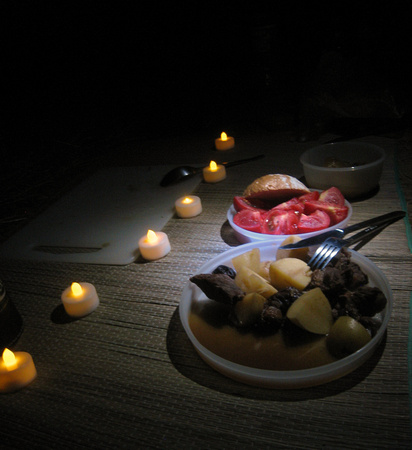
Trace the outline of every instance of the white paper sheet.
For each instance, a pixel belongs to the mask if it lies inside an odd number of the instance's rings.
[[[148,228],[158,232],[174,214],[174,203],[177,198],[191,193],[201,180],[199,175],[172,186],[160,187],[159,183],[162,177],[175,166],[157,166],[123,167],[102,169],[91,176],[13,236],[0,247],[0,258],[104,264],[123,265],[131,263],[139,256],[138,245],[139,238],[147,233]]]

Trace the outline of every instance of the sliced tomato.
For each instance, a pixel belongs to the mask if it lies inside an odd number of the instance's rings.
[[[337,224],[344,220],[347,217],[348,213],[348,207],[346,206],[336,206],[329,209],[328,213],[330,217],[331,221],[331,225]]]
[[[239,196],[235,196],[233,199],[233,205],[236,211],[238,212],[245,209],[256,210],[256,207],[252,204],[244,197]]]
[[[319,191],[313,191],[307,194],[304,194],[298,197],[298,199],[301,203],[305,203],[307,201],[315,201],[319,199],[320,193]]]
[[[298,232],[303,233],[312,232],[322,230],[329,227],[330,223],[330,219],[329,215],[325,212],[321,210],[317,210],[309,215],[301,214],[298,224]]]
[[[248,231],[257,232],[259,233],[262,232],[262,224],[263,220],[260,212],[256,210],[245,209],[238,212],[233,218],[233,222],[238,226]]]
[[[268,212],[265,217],[262,226],[262,232],[268,234],[283,235],[296,234],[298,231],[298,223],[300,214],[295,211],[291,210],[278,210],[274,208]]]
[[[345,204],[345,199],[343,195],[339,189],[335,187],[331,187],[321,193],[318,200],[326,203],[331,204],[338,206],[344,206]]]
[[[268,209],[264,209],[263,204],[259,205],[257,205],[254,201],[253,203],[244,197],[240,196],[235,196],[233,200],[233,205],[236,211],[238,212],[245,209],[254,210],[258,210],[262,212],[264,212]]]
[[[297,211],[301,214],[304,210],[304,205],[303,203],[299,201],[298,197],[294,197],[294,198],[280,204],[273,208],[273,209],[278,210]]]
[[[348,206],[338,206],[321,201],[317,201],[311,201],[305,203],[305,214],[309,215],[313,213],[317,210],[320,210],[325,212],[329,215],[330,219],[330,226],[340,222],[345,219],[348,213]]]

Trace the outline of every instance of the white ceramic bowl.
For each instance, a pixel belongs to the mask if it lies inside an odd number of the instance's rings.
[[[243,244],[253,242],[268,241],[280,245],[289,235],[276,235],[253,232],[244,229],[240,227],[233,222],[234,215],[237,213],[232,203],[227,213],[227,218],[231,227],[234,231],[235,235],[239,242]],[[345,228],[347,225],[352,215],[352,207],[348,201],[345,201],[345,204],[348,208],[348,215],[344,220],[332,226],[322,230],[300,234],[296,234],[293,236],[298,236],[304,239],[338,228]]]
[[[180,318],[185,331],[194,347],[202,359],[214,369],[226,376],[240,382],[261,387],[286,389],[303,388],[323,384],[339,378],[351,372],[362,365],[365,361],[371,357],[380,343],[383,337],[388,324],[393,306],[393,295],[388,281],[383,273],[369,259],[352,250],[352,261],[357,263],[368,276],[370,285],[379,287],[387,298],[387,304],[385,308],[379,315],[382,321],[380,328],[370,342],[356,352],[335,362],[311,369],[278,371],[258,369],[234,363],[218,356],[202,345],[194,335],[189,325],[189,316],[192,306],[196,302],[208,301],[206,297],[198,287],[189,281],[183,290],[179,307]],[[211,273],[218,265],[223,264],[232,267],[231,259],[253,248],[259,248],[262,260],[273,259],[278,247],[270,242],[251,243],[229,250],[214,258],[199,269],[198,273]]]
[[[373,144],[368,143],[351,141],[347,142],[332,143],[316,146],[306,151],[301,155],[300,160],[302,164],[307,186],[311,188],[322,189],[327,189],[332,186],[339,188],[345,197],[350,199],[366,195],[378,187],[385,157],[385,153],[383,149]],[[351,167],[324,167],[329,159],[350,163]]]

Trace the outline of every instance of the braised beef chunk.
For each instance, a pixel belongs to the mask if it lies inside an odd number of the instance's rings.
[[[233,305],[244,297],[245,293],[237,286],[232,278],[228,275],[219,273],[220,274],[199,274],[190,278],[190,281],[197,285],[205,294],[208,298],[224,304]]]
[[[276,307],[281,310],[282,314],[285,315],[291,304],[298,298],[302,295],[302,291],[299,290],[293,287],[289,287],[279,291],[270,297],[267,301],[268,305]]]
[[[368,277],[361,269],[358,264],[351,261],[351,253],[346,249],[342,249],[337,259],[323,270],[318,269],[313,272],[311,281],[306,290],[318,287],[322,290],[327,297],[333,309],[333,314],[335,319],[341,315],[349,315],[358,320],[363,316],[372,316],[384,309],[387,300],[379,288],[367,286],[368,281]]]
[[[285,319],[283,315],[281,310],[276,306],[270,305],[266,301],[266,303],[262,312],[260,321],[256,324],[257,328],[264,330],[273,332],[277,332],[281,327]]]
[[[270,330],[276,332],[284,323],[287,311],[290,306],[296,299],[302,295],[301,291],[293,287],[289,287],[278,292],[269,298],[267,300],[262,311],[260,323],[256,325],[261,329]]]
[[[236,274],[235,270],[225,265],[220,265],[211,273],[215,274],[219,274],[219,273],[228,275],[230,278],[234,279],[236,275]]]
[[[373,316],[377,313],[383,310],[386,304],[386,298],[379,288],[367,286],[362,286],[354,291],[350,291],[344,296],[346,300],[346,305],[351,308],[357,310],[360,316]]]
[[[349,316],[353,318],[358,321],[359,321],[362,315],[360,313],[355,303],[351,300],[352,296],[352,292],[348,291],[339,296],[338,300],[335,304],[332,310],[332,314],[335,320],[340,316]]]
[[[352,290],[360,286],[368,284],[368,278],[366,274],[362,271],[358,264],[351,261],[351,253],[347,249],[343,248],[339,254],[339,257],[333,262],[332,267],[338,269],[345,281],[346,288]]]
[[[317,269],[313,271],[311,283],[309,285],[306,289],[311,289],[318,287],[326,294],[324,295],[333,297],[348,289],[352,290],[360,286],[366,285],[368,282],[368,277],[361,269],[358,264],[351,261],[351,255],[346,249],[342,249],[338,257],[329,265],[323,270]]]
[[[306,289],[320,287],[327,297],[332,307],[332,313],[335,321],[340,316],[347,315],[364,324],[373,335],[379,327],[379,322],[371,317],[380,312],[385,308],[387,301],[386,297],[380,289],[376,287],[367,286],[368,280],[367,276],[356,263],[351,262],[351,253],[344,248],[338,257],[334,262],[332,266],[328,266],[323,270],[316,270],[313,272],[312,281]]]
[[[360,286],[366,285],[369,281],[367,276],[360,268],[357,264],[353,263],[351,263],[348,272],[348,288],[351,289],[355,289],[359,287]]]
[[[365,316],[360,318],[360,322],[370,333],[372,337],[375,336],[382,323],[382,322],[381,318],[377,317],[369,317]]]
[[[318,287],[321,289],[328,298],[332,298],[337,295],[345,289],[345,279],[339,268],[327,266],[324,270],[317,269],[313,271],[312,279],[309,285],[305,290],[309,290]]]

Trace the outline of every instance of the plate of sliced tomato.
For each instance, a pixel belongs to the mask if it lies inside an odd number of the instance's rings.
[[[232,204],[227,213],[227,218],[238,240],[243,243],[265,240],[276,242],[281,242],[287,237],[292,235],[307,238],[337,228],[344,228],[350,220],[352,213],[352,207],[337,188],[333,187],[325,191],[314,190],[309,193],[294,198],[274,206],[259,200],[252,202],[243,196],[235,196]]]

